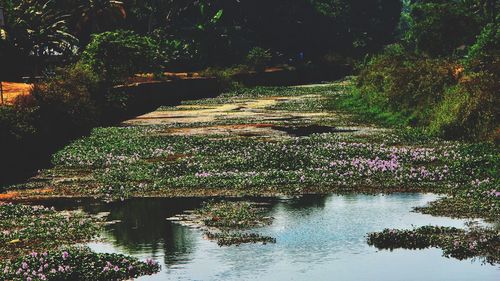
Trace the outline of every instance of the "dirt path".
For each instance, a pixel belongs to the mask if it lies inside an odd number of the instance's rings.
[[[2,83],[3,95],[3,100],[4,104],[12,104],[18,96],[22,96],[29,95],[29,93],[33,85],[31,84],[22,83],[8,82],[0,82]],[[0,105],[2,101],[0,99]]]

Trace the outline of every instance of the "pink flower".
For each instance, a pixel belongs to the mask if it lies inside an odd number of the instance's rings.
[[[22,262],[22,266],[21,264],[22,268],[23,269],[25,270],[28,269],[29,266],[28,265],[26,262]]]
[[[64,260],[65,260],[69,257],[69,253],[66,251],[65,250],[62,254],[63,261]]]

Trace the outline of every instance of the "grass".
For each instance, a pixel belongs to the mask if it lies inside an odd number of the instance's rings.
[[[347,91],[351,93],[350,95],[346,95],[331,103],[331,107],[341,110],[347,111],[355,114],[356,120],[360,122],[375,123],[383,126],[396,127],[407,127],[411,122],[411,117],[401,112],[396,112],[390,111],[376,103],[369,104],[366,99],[362,95],[361,90],[350,84]]]

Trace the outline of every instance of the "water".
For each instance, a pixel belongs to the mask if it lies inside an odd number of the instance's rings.
[[[109,219],[121,221],[108,227],[103,234],[105,241],[88,245],[96,251],[124,253],[143,259],[152,257],[162,265],[162,270],[159,274],[143,277],[138,280],[343,280],[347,281],[376,280],[393,281],[409,280],[500,281],[500,270],[498,266],[484,265],[479,261],[450,259],[442,257],[440,249],[380,251],[366,244],[366,233],[389,228],[409,228],[413,226],[436,225],[463,227],[466,221],[432,216],[411,212],[412,207],[424,205],[437,198],[433,194],[395,194],[388,195],[308,196],[292,200],[260,199],[271,203],[269,212],[275,219],[271,226],[259,229],[261,233],[275,237],[278,243],[269,245],[253,244],[220,248],[215,242],[204,240],[201,231],[182,226],[166,220],[166,218],[198,206],[202,199],[137,199],[109,204],[95,203],[82,203],[80,208],[93,213],[104,211],[110,212]],[[60,208],[65,208],[65,203],[58,202]]]

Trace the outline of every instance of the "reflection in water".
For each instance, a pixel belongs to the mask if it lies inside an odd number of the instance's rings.
[[[111,251],[134,255],[140,258],[153,257],[163,263],[162,272],[156,275],[144,277],[139,280],[373,280],[499,280],[500,268],[475,262],[443,258],[439,249],[412,251],[408,250],[378,251],[366,244],[365,236],[368,232],[379,231],[386,227],[397,228],[409,228],[428,224],[463,227],[465,221],[431,216],[411,212],[412,207],[424,205],[437,197],[433,195],[415,194],[394,194],[390,195],[306,196],[290,200],[264,199],[257,200],[271,203],[269,213],[275,220],[271,226],[258,229],[263,234],[277,238],[277,244],[263,245],[253,244],[221,248],[214,242],[203,240],[201,232],[170,222],[165,219],[186,210],[197,208],[203,199],[189,198],[167,199],[136,199],[108,204],[91,202],[80,202],[81,209],[91,213],[110,212],[109,219],[121,221],[109,226],[103,236],[106,242],[89,244],[94,250],[107,252]],[[67,208],[75,202],[47,202],[61,209]]]

